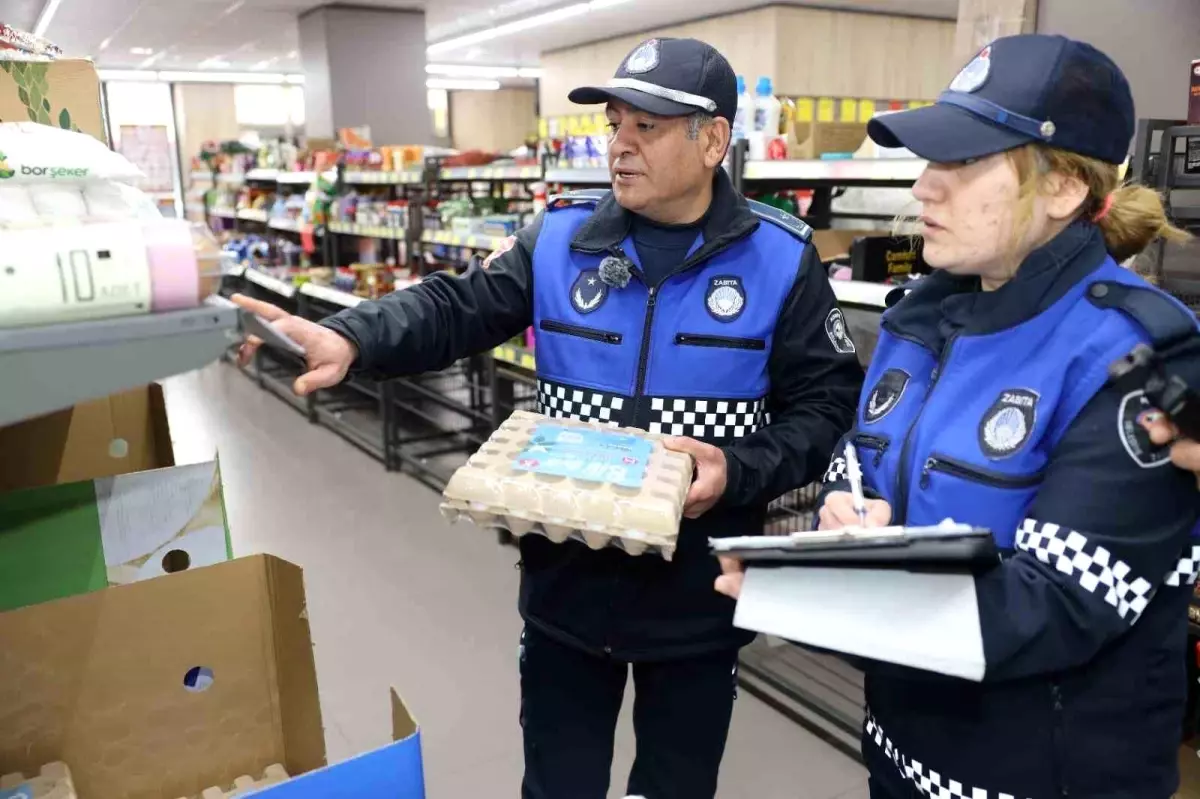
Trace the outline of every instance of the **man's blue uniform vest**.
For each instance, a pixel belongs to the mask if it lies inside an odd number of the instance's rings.
[[[534,312],[540,411],[550,416],[623,425],[722,444],[753,432],[765,423],[769,385],[767,366],[778,313],[793,286],[806,242],[777,224],[760,224],[748,239],[650,288],[635,277],[623,289],[603,283],[599,269],[604,258],[625,257],[641,269],[632,239],[627,237],[619,252],[587,252],[571,249],[571,240],[593,212],[594,202],[576,202],[547,212],[534,254]]]

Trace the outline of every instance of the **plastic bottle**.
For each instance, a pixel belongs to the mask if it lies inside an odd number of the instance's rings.
[[[747,91],[744,76],[738,75],[737,80],[737,104],[735,116],[732,128],[732,137],[735,142],[741,139],[745,139],[748,131],[748,122],[753,114],[753,100]]]
[[[768,137],[778,135],[782,104],[779,99],[774,96],[772,82],[769,77],[760,77],[756,88],[754,128],[755,132],[764,132]]]

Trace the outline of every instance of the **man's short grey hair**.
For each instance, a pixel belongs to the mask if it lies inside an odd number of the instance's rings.
[[[687,137],[692,140],[698,139],[700,131],[703,128],[714,122],[714,116],[703,111],[698,111],[691,114],[687,117]]]

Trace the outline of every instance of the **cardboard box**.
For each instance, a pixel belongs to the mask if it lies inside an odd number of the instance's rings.
[[[222,562],[232,557],[218,464],[211,462],[61,485],[41,487],[0,495],[0,611],[7,610]]]
[[[816,247],[822,261],[826,263],[836,260],[849,260],[852,244],[861,237],[879,235],[879,230],[827,229],[813,230],[811,241]]]
[[[923,258],[923,239],[919,236],[875,236],[857,239],[851,247],[852,280],[881,283],[897,278],[905,278],[911,275],[928,274],[931,270]]]
[[[196,796],[209,787],[232,784],[239,775],[261,773],[270,764],[279,763],[296,778],[255,795],[275,799],[424,798],[419,729],[393,692],[394,743],[326,769],[322,721],[300,568],[270,556],[259,556],[0,614],[0,773],[36,774],[43,763],[62,761],[69,766],[80,797],[115,799],[171,799]]]
[[[0,428],[0,451],[6,455],[0,459],[0,493],[35,487],[73,482],[167,467],[175,465],[162,387],[155,384],[79,404],[74,407]]]
[[[793,122],[792,132],[789,138],[788,159],[817,159],[827,155],[840,154],[853,154],[861,147],[866,137],[866,124],[854,122]]]
[[[107,144],[107,138],[101,110],[100,81],[93,62],[86,59],[62,59],[55,61],[25,61],[0,59],[0,122],[32,121],[89,134]]]

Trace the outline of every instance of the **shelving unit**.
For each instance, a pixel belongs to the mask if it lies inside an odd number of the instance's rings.
[[[0,393],[0,426],[29,417],[72,406],[77,402],[110,394],[200,367],[221,357],[237,327],[237,313],[229,309],[207,306],[196,309],[55,325],[0,330],[0,374],[4,374],[4,391]]]

